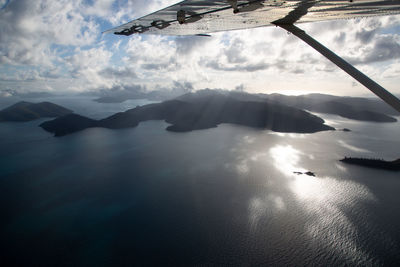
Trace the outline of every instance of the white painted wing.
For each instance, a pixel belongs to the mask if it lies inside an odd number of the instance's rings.
[[[269,0],[237,1],[239,12],[234,14],[232,6],[228,0],[217,0],[213,1],[201,0],[187,0],[171,6],[107,31],[104,33],[112,33],[124,35],[139,34],[143,33],[148,34],[173,35],[198,35],[216,32],[252,28],[273,25],[277,23],[288,24],[352,18],[372,16],[400,14],[400,0],[340,0],[334,1],[322,0],[318,1],[314,0],[305,0],[301,1],[295,0]],[[182,24],[178,23],[177,17],[179,12],[183,14],[185,22]]]

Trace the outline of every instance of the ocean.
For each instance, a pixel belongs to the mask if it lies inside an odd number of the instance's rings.
[[[339,129],[350,128],[351,132],[329,131],[312,134],[286,134],[222,123],[216,128],[185,133],[175,133],[164,131],[168,124],[162,121],[147,121],[134,128],[115,130],[95,128],[58,138],[37,127],[44,119],[23,123],[0,123],[0,198],[1,218],[0,265],[5,266],[209,266],[345,266],[400,266],[400,173],[343,164],[339,160],[346,156],[380,158],[391,160],[400,158],[400,123],[374,123],[353,121],[333,115],[319,114],[331,126]],[[45,99],[72,109],[82,115],[99,118],[149,102],[145,100],[131,100],[122,104],[102,104],[93,102],[89,97]],[[315,177],[293,172],[315,172]]]

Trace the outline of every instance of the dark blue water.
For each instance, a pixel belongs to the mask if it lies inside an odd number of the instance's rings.
[[[400,176],[398,172],[383,171],[342,164],[338,160],[345,156],[365,156],[391,159],[400,158],[400,124],[380,124],[356,122],[333,116],[324,116],[333,127],[350,128],[352,132],[326,132],[309,135],[297,134],[282,134],[225,124],[213,129],[184,133],[171,133],[164,130],[167,124],[160,121],[150,121],[131,129],[113,130],[95,128],[57,139],[37,127],[43,120],[26,123],[0,123],[0,149],[1,265],[47,266],[174,265],[288,265],[292,266],[329,265],[400,265]],[[293,171],[309,171],[315,172],[317,177],[293,174]],[[105,109],[114,112],[118,109],[117,105],[110,105]],[[88,106],[88,113],[95,111]]]

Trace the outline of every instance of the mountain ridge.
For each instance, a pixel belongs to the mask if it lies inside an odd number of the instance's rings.
[[[72,111],[59,105],[49,102],[32,103],[25,101],[20,101],[0,111],[0,121],[24,122],[47,117],[57,117],[66,115],[72,113]]]

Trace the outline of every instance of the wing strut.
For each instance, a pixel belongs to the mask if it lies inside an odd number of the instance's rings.
[[[275,23],[275,25],[280,27],[295,35],[296,36],[312,47],[355,79],[366,87],[371,91],[396,110],[400,113],[400,100],[381,86],[368,77],[350,64],[317,41],[307,34],[301,29],[292,24],[283,24]]]

